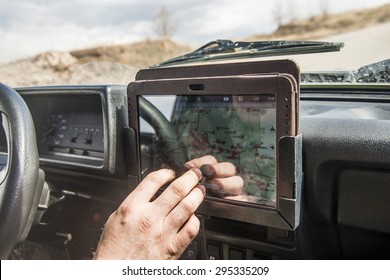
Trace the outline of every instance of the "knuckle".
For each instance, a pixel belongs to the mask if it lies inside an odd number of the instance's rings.
[[[145,232],[150,230],[153,224],[151,217],[149,215],[145,215],[141,217],[139,221],[139,229],[141,232]]]
[[[155,233],[155,237],[158,242],[164,241],[166,236],[164,231],[160,229],[161,230],[157,230]]]
[[[181,203],[182,208],[184,216],[188,217],[193,214],[196,209],[196,206],[194,201],[190,200],[186,199],[188,200],[183,200]]]
[[[185,191],[185,187],[184,189],[180,183],[176,180],[177,181],[172,182],[170,186],[171,192],[177,197],[181,198],[185,196],[186,195]]]
[[[170,246],[169,246],[167,251],[168,255],[168,259],[174,259],[178,258],[178,257],[180,254],[181,250],[179,250],[178,245],[173,241]]]
[[[131,224],[131,218],[134,212],[132,207],[126,204],[121,204],[114,213],[112,213],[107,221],[107,223],[111,225],[117,223],[121,226],[121,227],[126,228]],[[112,226],[109,227],[112,228]]]
[[[192,216],[192,218],[190,219],[186,228],[187,234],[191,240],[195,238],[197,235],[199,231],[200,226],[200,222],[198,218],[196,216]]]
[[[133,211],[131,206],[125,204],[121,204],[123,205],[120,205],[116,211],[117,216],[118,215],[122,218],[124,218],[130,215]]]
[[[160,184],[159,185],[164,183],[164,180],[160,174],[160,172],[156,171],[158,172],[153,172],[147,175],[147,180],[148,180],[156,184]]]

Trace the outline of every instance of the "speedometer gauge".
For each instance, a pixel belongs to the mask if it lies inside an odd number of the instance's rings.
[[[45,121],[45,123],[42,128],[43,128],[41,140],[41,144],[46,145],[49,150],[53,148],[55,146],[61,146],[66,134],[67,128],[67,118],[62,114],[52,114],[52,115],[48,117]]]

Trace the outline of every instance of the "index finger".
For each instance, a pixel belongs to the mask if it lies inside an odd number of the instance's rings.
[[[129,200],[135,201],[137,203],[143,203],[150,202],[158,190],[165,184],[173,180],[175,176],[175,172],[170,169],[160,169],[160,170],[149,173],[139,184],[133,191],[124,201],[125,204]]]
[[[201,170],[194,168],[185,173],[181,176],[172,182],[164,191],[154,202],[159,208],[161,213],[165,216],[185,197],[188,195],[193,188],[197,185],[202,176]]]
[[[193,167],[200,168],[202,165],[207,164],[214,164],[218,163],[218,162],[215,157],[210,155],[208,155],[198,158],[196,158],[191,160],[184,164],[189,168],[195,168]]]
[[[231,177],[236,175],[236,168],[232,163],[228,162],[220,162],[222,163],[212,164],[203,164],[200,168],[204,177],[209,180],[215,178],[224,178]]]

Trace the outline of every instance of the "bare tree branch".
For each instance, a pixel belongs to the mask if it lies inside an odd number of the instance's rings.
[[[320,12],[323,17],[327,17],[329,14],[329,7],[330,5],[328,0],[319,0],[319,4]]]
[[[276,0],[278,1],[275,1],[274,7],[272,11],[273,18],[276,23],[278,28],[281,26],[284,20],[284,5],[283,5],[281,0]]]
[[[290,0],[286,3],[288,3],[288,7],[289,21],[292,22],[296,20],[297,20],[298,16],[297,11],[297,4],[294,0]]]
[[[156,15],[154,21],[154,30],[157,35],[164,38],[169,38],[173,36],[176,33],[177,29],[177,25],[175,21],[174,21],[171,13],[167,10],[165,6],[162,6],[158,13]]]

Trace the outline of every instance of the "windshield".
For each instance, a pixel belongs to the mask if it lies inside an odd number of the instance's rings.
[[[293,59],[300,66],[303,82],[329,82],[368,83],[389,82],[390,36],[390,0],[363,1],[309,0],[280,0],[276,1],[254,0],[236,1],[226,0],[208,1],[204,0],[180,2],[169,0],[124,1],[120,0],[92,2],[88,0],[73,1],[21,0],[21,1],[0,1],[0,33],[2,37],[0,57],[0,81],[14,87],[41,85],[83,84],[127,84],[133,80],[138,70],[156,65],[163,66],[162,62],[193,53],[205,46],[207,50],[213,48],[207,42],[231,42],[216,61],[208,59],[217,53],[205,53],[207,59],[198,57],[193,63],[221,63],[239,60],[243,61],[277,59]],[[190,62],[183,59],[181,64]],[[295,49],[287,47],[293,45]]]

